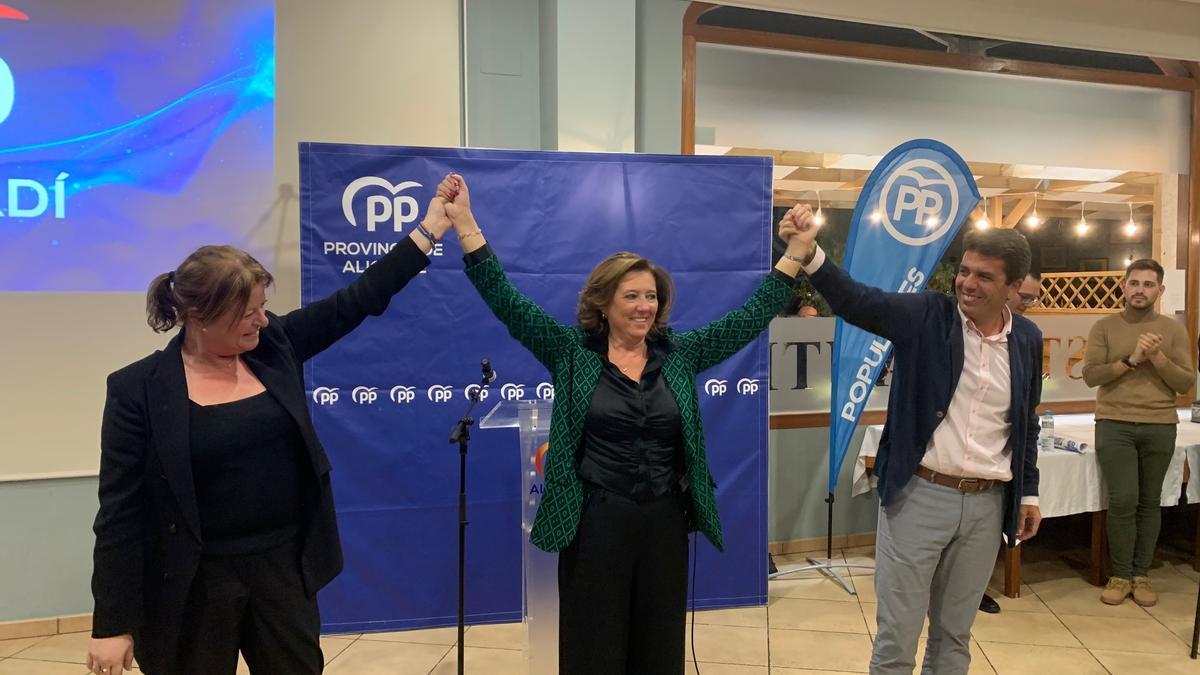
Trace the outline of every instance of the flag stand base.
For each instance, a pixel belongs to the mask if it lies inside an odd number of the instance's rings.
[[[830,492],[825,500],[827,507],[827,527],[826,558],[822,560],[811,557],[805,558],[809,564],[793,568],[784,569],[768,574],[768,580],[773,580],[808,571],[817,571],[824,576],[836,582],[850,595],[858,596],[853,584],[836,570],[863,569],[875,570],[874,566],[870,565],[844,563],[834,563],[832,557],[832,529],[834,494]]]

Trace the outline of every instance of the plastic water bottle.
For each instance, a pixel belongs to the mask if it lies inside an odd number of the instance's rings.
[[[1051,410],[1046,409],[1041,417],[1039,441],[1039,447],[1041,451],[1048,452],[1054,448],[1054,418]]]

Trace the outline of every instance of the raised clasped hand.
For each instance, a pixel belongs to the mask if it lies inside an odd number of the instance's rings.
[[[437,186],[437,196],[445,200],[446,213],[452,224],[460,233],[473,230],[478,228],[471,211],[469,190],[464,178],[460,174],[450,173]]]
[[[806,204],[797,204],[790,209],[779,222],[779,237],[788,244],[787,248],[788,254],[808,259],[816,248],[815,239],[820,227],[816,223],[810,206]]]

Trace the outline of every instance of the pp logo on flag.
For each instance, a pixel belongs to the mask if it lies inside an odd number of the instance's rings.
[[[958,190],[953,179],[945,168],[930,159],[914,159],[897,167],[883,184],[879,199],[882,224],[892,237],[903,243],[917,247],[926,245],[939,239],[949,232],[956,220],[959,204]]]

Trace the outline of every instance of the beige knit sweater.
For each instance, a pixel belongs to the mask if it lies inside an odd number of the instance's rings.
[[[1178,423],[1175,395],[1187,392],[1197,380],[1192,368],[1190,338],[1182,324],[1173,318],[1152,312],[1140,320],[1131,319],[1123,312],[1099,320],[1092,326],[1086,350],[1083,377],[1088,386],[1099,386],[1095,418],[1121,421],[1151,423]],[[1141,362],[1130,371],[1120,360],[1133,354],[1139,336],[1146,331],[1164,336],[1160,350],[1167,359],[1156,366],[1149,357]]]

